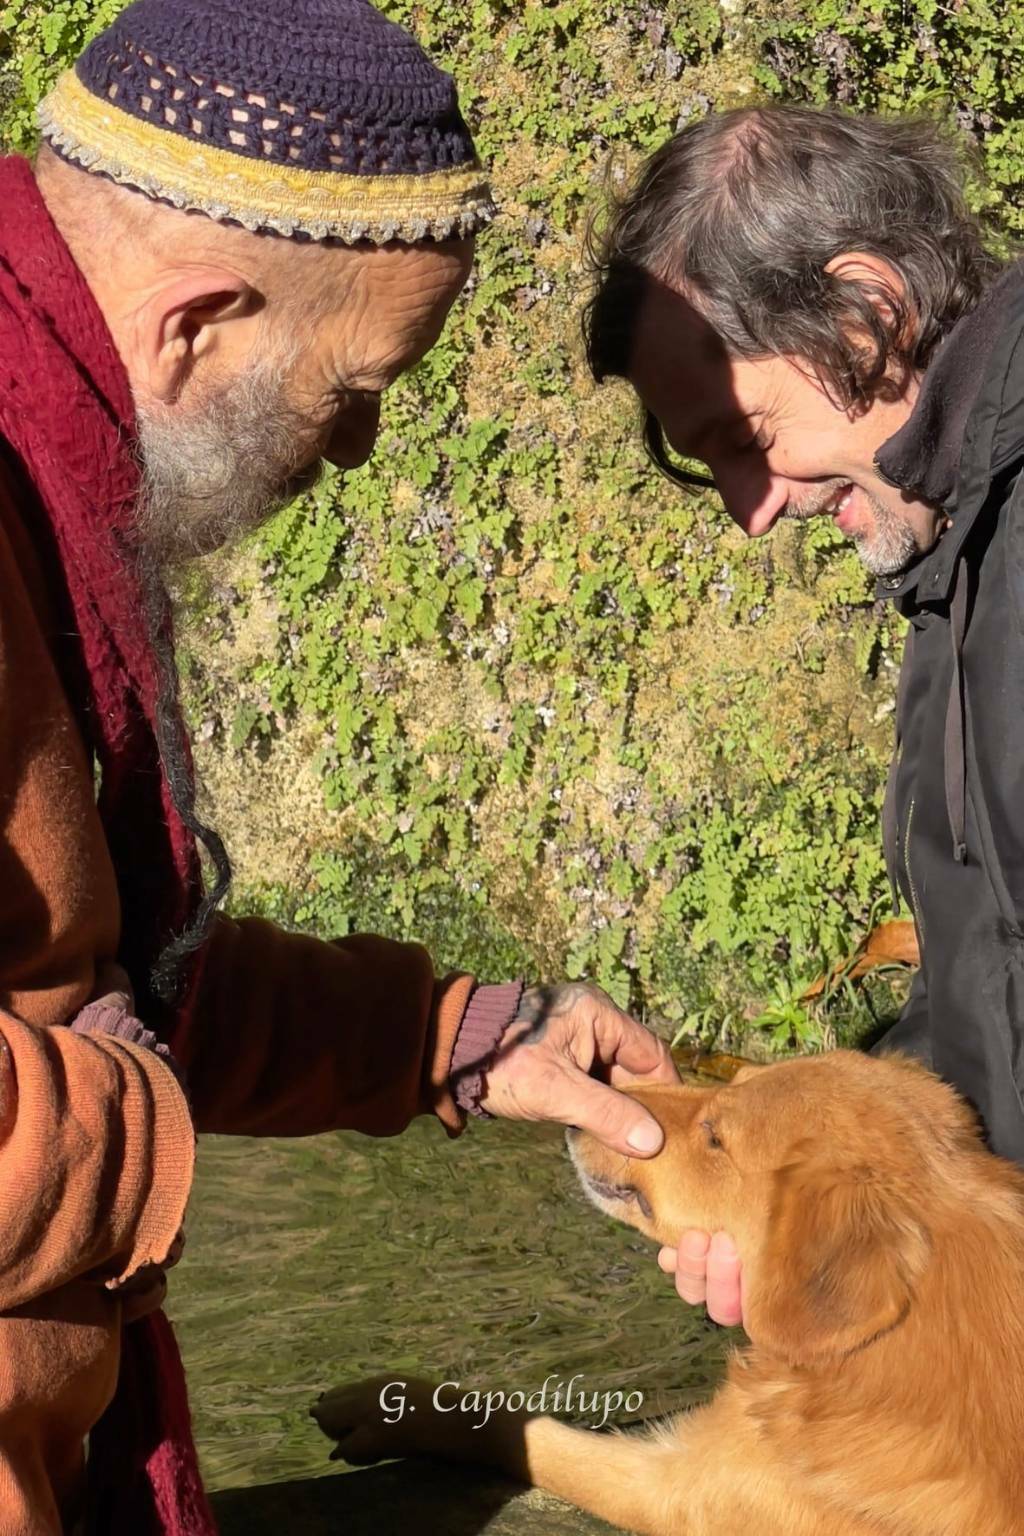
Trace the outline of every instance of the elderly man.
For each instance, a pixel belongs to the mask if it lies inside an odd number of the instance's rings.
[[[782,518],[830,517],[909,623],[897,714],[897,747],[883,821],[891,881],[914,915],[923,960],[902,1017],[881,1046],[916,1053],[974,1102],[995,1151],[1024,1162],[1024,805],[1021,798],[1024,677],[1024,272],[1019,265],[1002,272],[983,247],[979,226],[966,207],[956,150],[933,125],[779,107],[714,115],[678,134],[652,157],[610,222],[587,326],[591,364],[598,379],[617,374],[630,379],[644,410],[647,442],[658,465],[680,484],[714,487],[732,519],[751,537],[764,535]],[[725,1235],[688,1234],[661,1258],[687,1301],[705,1300],[721,1322],[741,1319],[739,1256]],[[674,460],[670,451],[707,467],[704,475]]]
[[[50,1536],[84,1522],[106,1535],[212,1531],[191,1445],[179,1357],[162,1313],[163,1271],[178,1253],[197,1130],[283,1135],[350,1127],[384,1136],[431,1110],[454,1135],[470,1113],[580,1123],[629,1156],[654,1154],[663,1136],[652,1118],[613,1085],[675,1076],[666,1048],[587,985],[478,987],[469,974],[436,977],[422,948],[362,935],[331,944],[214,914],[229,871],[219,839],[197,819],[188,746],[179,713],[162,569],[251,528],[317,476],[322,458],[345,468],[363,463],[374,446],[381,393],[434,343],[470,268],[473,237],[494,211],[449,79],[364,0],[254,0],[243,17],[189,0],[138,0],[86,52],[43,104],[39,162],[0,161],[0,702],[4,748],[0,772],[0,1093],[2,1100],[0,1255],[0,1530]],[[195,839],[205,842],[216,878],[204,896]]]

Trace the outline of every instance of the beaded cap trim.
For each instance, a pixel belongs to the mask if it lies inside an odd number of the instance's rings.
[[[64,73],[37,110],[42,135],[61,157],[178,208],[199,211],[218,221],[232,221],[252,231],[264,230],[285,236],[305,235],[315,240],[334,238],[345,243],[403,241],[409,242],[470,236],[490,223],[497,211],[484,173],[476,162],[417,174],[348,174],[332,170],[309,170],[224,149],[151,124],[90,93],[72,69]]]

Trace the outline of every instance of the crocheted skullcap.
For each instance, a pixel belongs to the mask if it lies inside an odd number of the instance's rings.
[[[470,235],[488,223],[496,212],[450,77],[435,66],[407,31],[386,20],[367,0],[247,0],[242,6],[222,0],[135,0],[86,50],[40,105],[41,133],[63,158],[176,207],[279,235],[353,242],[417,241]]]

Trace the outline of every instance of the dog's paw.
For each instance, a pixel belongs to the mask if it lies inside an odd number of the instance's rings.
[[[436,1415],[433,1401],[434,1387],[430,1382],[381,1376],[360,1382],[340,1386],[325,1392],[309,1411],[325,1435],[337,1442],[331,1460],[342,1459],[354,1465],[368,1465],[384,1459],[399,1458],[433,1449],[430,1427]]]

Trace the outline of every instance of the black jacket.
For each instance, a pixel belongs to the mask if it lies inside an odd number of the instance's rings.
[[[885,1042],[918,1053],[971,1100],[981,1114],[993,1149],[1024,1164],[1024,477],[1024,263],[1008,270],[975,310],[954,328],[927,369],[917,403],[906,425],[882,447],[875,462],[885,479],[946,510],[953,520],[934,548],[900,577],[883,578],[879,588],[910,622],[897,710],[897,745],[884,816],[889,874],[915,918],[923,961],[901,1021]]]

